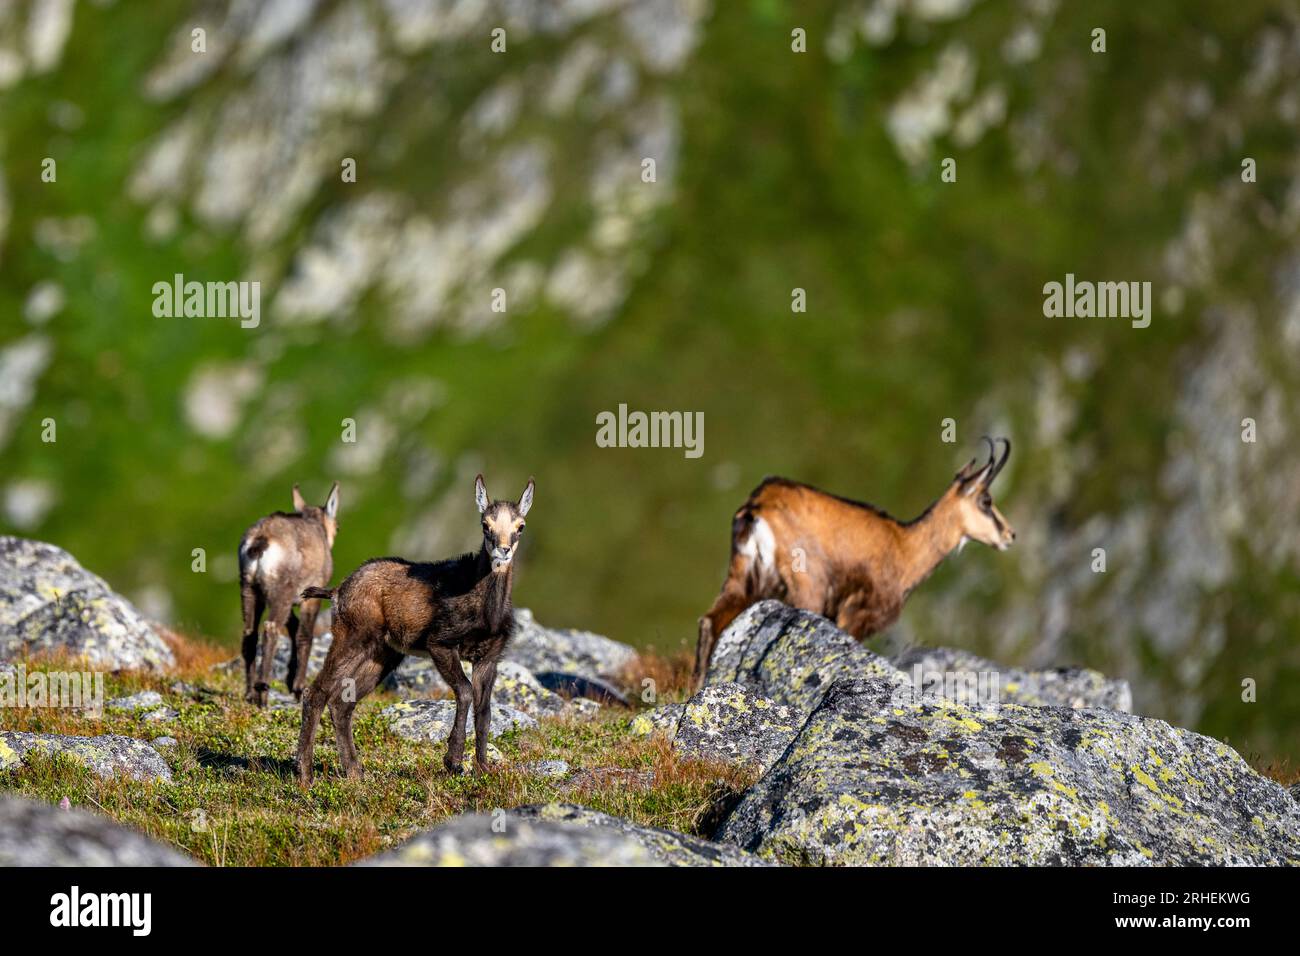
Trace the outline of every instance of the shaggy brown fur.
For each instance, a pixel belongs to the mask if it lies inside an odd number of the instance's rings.
[[[747,606],[770,597],[829,618],[841,629],[863,640],[895,623],[909,594],[964,540],[973,539],[1005,551],[1016,535],[992,502],[988,488],[1009,457],[1011,443],[1007,442],[1002,457],[995,462],[993,441],[989,440],[989,462],[978,468],[975,459],[959,472],[946,492],[916,520],[902,523],[868,504],[841,498],[793,481],[771,477],[760,484],[734,516],[730,566],[720,594],[700,622],[693,686],[702,685],[718,637]]]
[[[300,600],[299,594],[308,586],[328,584],[332,574],[332,547],[337,531],[338,483],[334,484],[323,507],[308,506],[296,484],[293,488],[294,513],[276,512],[258,521],[245,532],[239,548],[240,584],[243,619],[242,653],[246,672],[246,699],[264,708],[267,703],[275,650],[281,633],[292,641],[287,683],[295,695],[301,698],[320,600]],[[262,660],[259,674],[254,674],[258,637],[258,623],[265,611],[267,616],[262,628]],[[299,606],[296,619],[292,613],[295,606]]]
[[[315,735],[324,706],[329,706],[336,735],[341,766],[347,778],[362,776],[351,727],[353,710],[409,653],[429,656],[456,696],[456,716],[443,765],[452,774],[461,772],[469,706],[472,698],[475,724],[476,766],[481,773],[486,770],[491,704],[497,664],[514,628],[511,600],[514,557],[533,498],[534,484],[531,478],[518,503],[489,500],[480,474],[475,482],[475,497],[482,519],[483,542],[480,551],[435,563],[416,563],[392,557],[365,562],[333,592],[309,587],[303,598],[331,598],[334,602],[333,642],[322,670],[305,696],[297,762],[300,784],[310,786]],[[462,658],[472,663],[472,679],[464,676]]]

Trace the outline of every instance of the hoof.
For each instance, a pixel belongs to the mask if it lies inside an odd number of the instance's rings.
[[[443,761],[444,767],[447,773],[453,776],[457,776],[461,775],[463,771],[462,766],[458,763],[453,763],[449,757],[445,756]]]

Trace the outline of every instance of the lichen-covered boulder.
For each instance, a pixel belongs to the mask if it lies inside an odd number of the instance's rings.
[[[598,717],[602,709],[600,704],[588,698],[575,698],[565,702],[562,715],[572,720],[579,721],[589,721]]]
[[[792,708],[756,694],[734,681],[706,686],[686,703],[672,738],[675,750],[691,757],[752,766],[764,770],[779,758],[796,734],[802,722],[801,716]]]
[[[391,732],[410,740],[444,742],[449,736],[455,720],[456,706],[452,700],[403,700],[381,710],[380,716]],[[514,729],[526,729],[536,726],[536,719],[514,708],[493,704],[488,736],[495,738]],[[467,717],[467,741],[474,738],[474,727],[472,707]]]
[[[17,659],[41,653],[61,652],[87,659],[93,666],[114,669],[162,670],[175,664],[174,655],[166,642],[131,603],[111,590],[103,580],[80,566],[70,554],[50,544],[9,536],[0,536],[0,658]]]
[[[9,770],[20,766],[31,753],[64,754],[88,766],[91,771],[103,778],[123,774],[137,780],[171,780],[171,772],[167,763],[155,749],[144,741],[119,735],[107,735],[91,737],[36,733],[0,731],[0,770]]]
[[[594,633],[576,630],[547,628],[537,623],[531,611],[525,608],[515,608],[515,632],[504,653],[505,658],[519,663],[534,673],[553,672],[606,680],[618,677],[623,670],[637,659],[637,651],[630,646]]]
[[[187,866],[195,865],[193,860],[130,829],[121,826],[103,817],[75,809],[64,810],[54,806],[10,796],[0,796],[0,867],[92,867]]]
[[[927,648],[915,647],[892,658],[890,662],[912,680],[913,686],[923,685],[936,675],[969,674],[996,675],[997,691],[1001,700],[1028,705],[1062,706],[1076,708],[1097,707],[1126,712],[1132,712],[1132,696],[1128,681],[1108,678],[1096,671],[1082,668],[1065,668],[1031,671],[1003,666],[962,650],[947,648]]]
[[[723,823],[717,838],[782,862],[813,864],[996,865],[1245,865],[1300,864],[1300,808],[1281,786],[1256,774],[1236,753],[1222,743],[1160,721],[1108,710],[1002,705],[982,711],[941,698],[900,700],[889,680],[841,680],[831,687],[781,759],[751,788]]]
[[[571,768],[567,761],[560,759],[548,759],[531,762],[523,766],[524,771],[532,775],[547,779],[561,780],[568,776]]]
[[[132,695],[111,699],[105,703],[105,710],[116,712],[138,713],[143,714],[164,707],[164,701],[161,694],[156,691],[141,691]]]
[[[655,860],[666,866],[703,867],[738,866],[746,867],[770,865],[767,861],[731,846],[661,828],[640,825],[628,820],[574,804],[551,803],[519,807],[509,812],[511,816],[589,828],[610,830],[630,837],[646,849]]]
[[[566,701],[561,696],[544,687],[528,669],[513,661],[503,660],[498,663],[496,680],[493,689],[492,697],[494,706],[507,706],[534,716],[553,716],[564,712]]]
[[[395,670],[384,678],[381,688],[395,693],[407,699],[450,696],[450,689],[433,664],[431,659],[412,655],[404,658]]]
[[[613,828],[591,827],[501,813],[461,815],[416,836],[395,849],[360,862],[364,866],[615,867],[664,866],[637,838]]]
[[[832,683],[841,678],[885,677],[899,682],[903,675],[888,661],[863,647],[858,641],[822,616],[788,606],[776,600],[764,600],[748,607],[724,631],[717,642],[706,676],[706,685],[733,681],[776,703],[792,707],[803,716],[811,712]]]
[[[637,714],[629,724],[629,733],[636,737],[648,736],[658,733],[671,738],[676,732],[686,705],[682,703],[668,703]]]

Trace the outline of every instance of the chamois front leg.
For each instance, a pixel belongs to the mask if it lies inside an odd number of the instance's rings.
[[[483,659],[473,664],[472,679],[475,725],[475,758],[477,771],[481,774],[488,772],[487,749],[490,732],[491,708],[491,699],[496,677],[498,651],[487,659]]]
[[[447,684],[452,688],[456,703],[456,713],[453,727],[448,739],[448,748],[444,760],[444,765],[449,774],[458,775],[462,772],[467,718],[474,691],[471,682],[464,674],[459,654],[454,648],[434,647],[431,651],[431,657],[436,668]]]
[[[754,602],[745,589],[743,580],[729,577],[719,595],[705,615],[700,618],[696,654],[695,668],[692,680],[692,689],[697,691],[704,685],[714,648],[722,633],[744,609]]]

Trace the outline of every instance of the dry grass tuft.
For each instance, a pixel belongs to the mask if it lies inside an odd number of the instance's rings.
[[[694,664],[693,652],[683,649],[668,653],[662,653],[652,650],[641,650],[639,658],[623,670],[619,677],[619,683],[628,689],[630,696],[639,700],[647,679],[652,680],[657,701],[685,700],[688,695]]]

